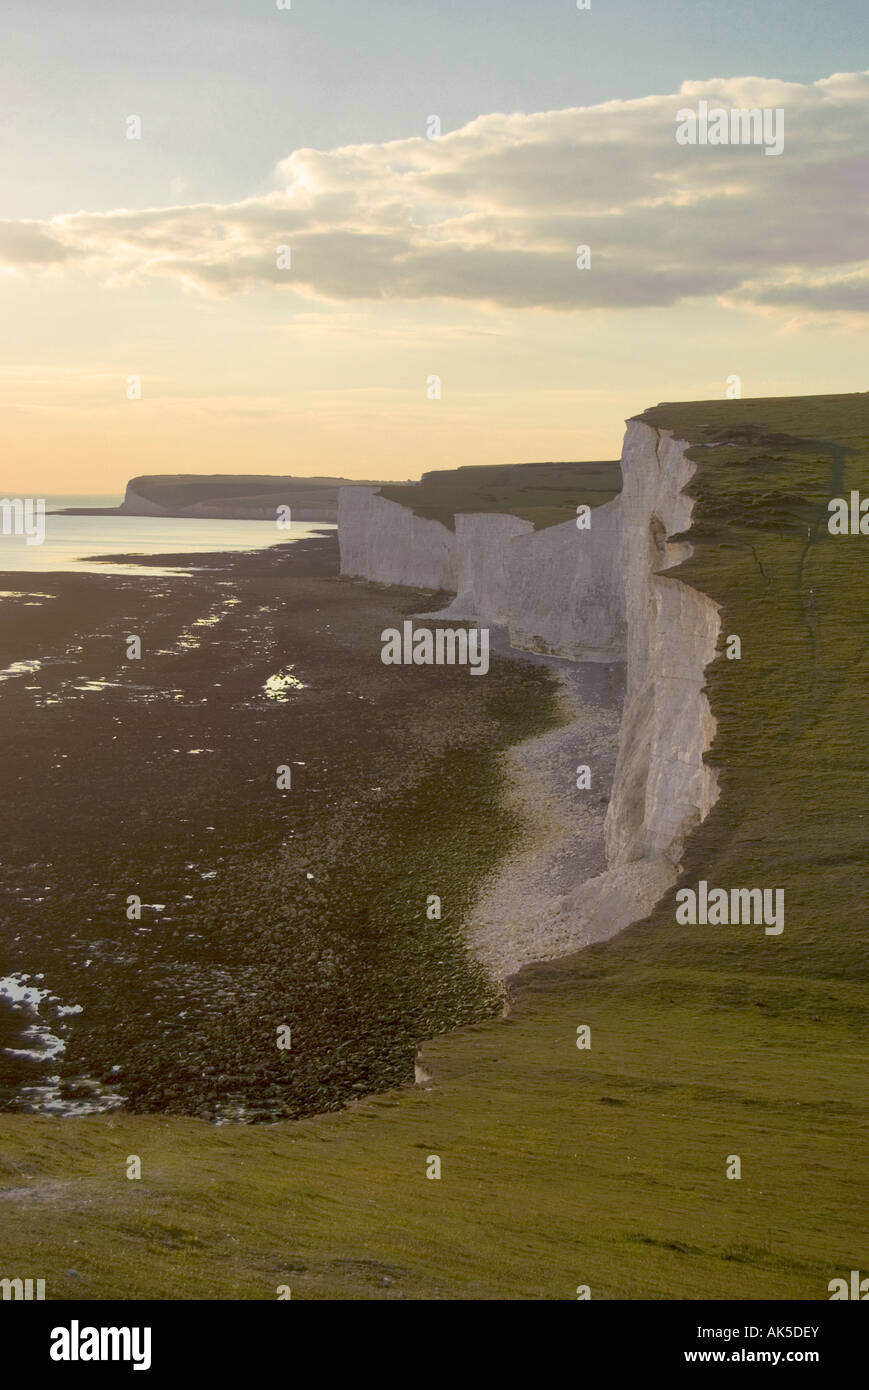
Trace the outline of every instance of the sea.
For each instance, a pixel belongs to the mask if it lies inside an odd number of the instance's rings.
[[[0,571],[56,572],[69,571],[116,574],[172,575],[186,570],[139,565],[133,560],[115,563],[99,561],[93,557],[108,555],[149,555],[206,553],[256,550],[276,544],[286,544],[336,530],[334,524],[293,522],[289,530],[278,530],[274,521],[147,517],[115,515],[56,515],[63,508],[94,508],[118,506],[117,495],[58,495],[45,497],[45,538],[41,544],[28,544],[24,536],[3,534],[0,520]],[[0,491],[0,497],[21,496],[18,492]]]

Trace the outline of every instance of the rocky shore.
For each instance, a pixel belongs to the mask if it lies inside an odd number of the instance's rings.
[[[257,1121],[339,1108],[355,1097],[409,1080],[421,1039],[501,1010],[501,993],[468,949],[463,927],[481,883],[525,832],[506,796],[505,748],[555,722],[556,687],[549,673],[528,663],[496,658],[484,682],[457,668],[386,668],[380,659],[382,629],[419,609],[420,593],[340,580],[334,536],[245,554],[190,557],[189,571],[176,577],[77,573],[0,576],[4,622],[0,634],[0,763],[3,769],[0,990],[0,1104],[65,1115],[114,1107]],[[443,900],[441,920],[425,916],[430,893]],[[141,638],[141,659],[127,657],[130,636]],[[291,1028],[291,1048],[276,1047],[281,1027]],[[290,789],[277,787],[280,768],[289,768]]]

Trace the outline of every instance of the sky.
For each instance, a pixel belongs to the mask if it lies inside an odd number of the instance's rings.
[[[427,469],[465,464],[618,457],[625,418],[661,400],[722,398],[736,375],[745,397],[869,389],[865,325],[869,301],[869,73],[865,0],[728,0],[595,0],[583,11],[571,0],[293,0],[289,10],[270,0],[4,0],[0,17],[0,478],[6,492],[114,492],[141,472],[287,472],[412,479]],[[755,106],[784,111],[784,150],[776,157],[757,146],[682,146],[675,139],[676,113],[704,101],[728,109]],[[590,267],[576,267],[578,245],[590,246]]]

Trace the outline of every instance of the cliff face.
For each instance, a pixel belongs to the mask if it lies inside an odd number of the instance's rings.
[[[515,574],[512,564],[513,546],[517,537],[534,533],[532,523],[508,514],[458,514],[455,519],[456,599],[447,611],[454,618],[462,617],[507,626],[515,609],[513,586]]]
[[[591,510],[589,530],[578,530],[575,520],[520,536],[511,543],[508,560],[510,581],[509,629],[512,646],[579,660],[622,660],[625,650],[625,612],[623,583],[619,570],[623,500],[618,498]]]
[[[377,495],[376,488],[346,487],[339,491],[339,539],[342,575],[414,587],[454,589],[457,596],[442,616],[508,626],[512,646],[576,660],[618,660],[625,655],[624,591],[618,571],[620,543],[620,499],[592,509],[589,530],[579,530],[574,520],[537,531],[529,521],[504,513],[457,514],[454,531]]]
[[[416,516],[410,509],[377,496],[376,487],[349,486],[340,488],[338,496],[338,525],[342,574],[382,583],[429,589],[456,589],[455,534],[439,522]]]
[[[696,589],[660,574],[689,556],[691,547],[667,538],[689,529],[693,503],[683,490],[696,468],[685,456],[686,444],[634,420],[628,425],[623,454],[623,566],[627,617],[627,694],[620,734],[620,748],[607,823],[607,862],[617,866],[660,855],[677,865],[687,835],[706,815],[718,797],[715,770],[703,763],[703,753],[711,744],[716,726],[704,691],[705,669],[715,655],[720,624],[717,604]]]
[[[458,515],[455,533],[363,488],[344,488],[339,495],[339,536],[342,572],[388,583],[457,589],[455,601],[439,616],[508,626],[511,645],[581,661],[627,660],[627,691],[618,740],[618,755],[605,825],[606,870],[553,897],[535,912],[532,955],[516,940],[505,941],[501,972],[608,937],[647,914],[674,881],[686,839],[717,799],[716,773],[702,761],[716,730],[705,691],[705,668],[715,655],[720,625],[717,604],[665,571],[689,556],[692,547],[669,538],[689,529],[694,502],[683,492],[696,467],[684,456],[688,445],[637,420],[628,423],[622,459],[622,496],[592,510],[590,529],[582,532],[572,521],[535,532],[530,523],[505,514]],[[489,923],[487,961],[497,971],[492,944],[499,934]]]
[[[122,511],[128,514],[140,516],[163,516],[167,514],[165,507],[138,494],[128,482],[126,489],[125,497],[121,507]]]
[[[717,727],[705,692],[705,667],[714,659],[720,627],[718,606],[708,597],[664,572],[689,556],[691,545],[668,538],[689,529],[694,502],[683,492],[696,467],[685,455],[688,444],[636,420],[628,423],[622,459],[623,483],[619,567],[624,585],[627,629],[627,691],[620,729],[617,760],[605,825],[606,872],[580,885],[566,903],[588,941],[602,940],[645,916],[675,881],[687,836],[708,813],[718,796],[716,772],[702,761]]]

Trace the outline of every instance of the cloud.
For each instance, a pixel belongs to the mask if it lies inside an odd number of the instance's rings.
[[[52,234],[51,224],[32,221],[0,220],[0,267],[10,269],[21,267],[54,267],[86,254],[71,244],[66,244]]]
[[[866,205],[860,199],[869,179],[869,73],[838,74],[809,85],[745,77],[684,83],[679,93],[552,112],[486,115],[433,141],[418,138],[330,150],[298,149],[278,165],[275,192],[238,202],[64,215],[45,222],[0,223],[0,265],[13,270],[83,268],[114,284],[160,277],[214,297],[268,287],[328,301],[439,299],[561,311],[662,307],[710,295],[739,308],[835,313],[869,310]],[[703,99],[712,106],[782,108],[785,114],[784,153],[770,159],[759,146],[682,146],[675,140],[676,112]],[[591,270],[576,269],[576,246],[591,246]],[[278,268],[278,246],[291,247],[292,269]]]

